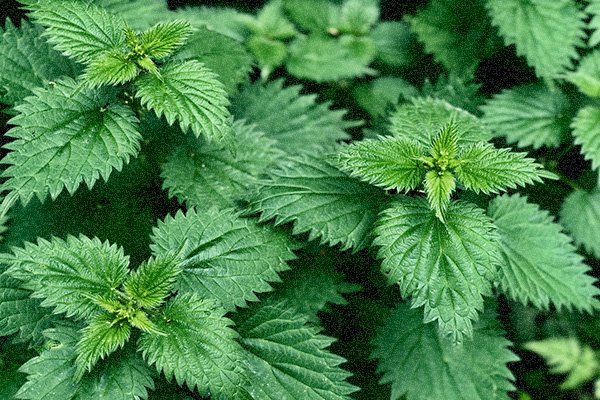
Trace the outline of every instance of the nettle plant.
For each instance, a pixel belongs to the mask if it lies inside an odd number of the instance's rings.
[[[598,306],[594,266],[600,253],[597,176],[600,78],[600,55],[584,46],[586,22],[591,33],[587,47],[597,46],[600,8],[597,2],[514,0],[433,0],[426,4],[380,4],[375,0],[273,0],[255,10],[220,7],[170,7],[160,0],[21,0],[24,19],[5,22],[0,42],[0,97],[6,122],[1,187],[2,240],[0,262],[0,397],[10,399],[400,399],[508,399],[510,391],[549,393],[544,383],[531,383],[529,371],[517,361],[535,352],[546,358],[557,373],[570,373],[562,389],[590,391],[582,385],[598,376],[593,312]],[[528,78],[484,90],[486,63],[500,63],[507,57]],[[406,12],[402,21],[380,20],[381,10]],[[483,93],[499,92],[486,101]]]

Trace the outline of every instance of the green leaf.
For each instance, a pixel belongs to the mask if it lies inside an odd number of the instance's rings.
[[[120,321],[116,319],[114,315],[107,313],[96,315],[82,331],[82,336],[76,346],[77,357],[74,362],[77,368],[74,379],[79,380],[85,372],[89,372],[99,360],[104,358],[123,346],[129,339],[131,332],[131,326],[125,321]]]
[[[454,106],[474,114],[480,114],[479,109],[485,99],[480,92],[481,84],[452,75],[448,76],[441,74],[433,84],[429,79],[426,79],[421,89],[422,96],[427,96],[444,100]]]
[[[35,400],[50,400],[61,399],[94,400],[101,399],[120,400],[143,399],[147,398],[147,388],[153,388],[152,372],[139,353],[130,347],[113,354],[106,360],[99,363],[90,374],[86,374],[78,383],[74,379],[76,368],[74,362],[76,355],[75,348],[78,337],[77,330],[71,327],[66,326],[44,331],[44,336],[48,339],[47,348],[40,355],[30,360],[22,366],[20,370],[28,375],[28,382],[22,386],[15,398]]]
[[[127,21],[128,26],[136,30],[143,30],[155,24],[160,22],[172,14],[168,7],[167,1],[163,0],[95,0],[95,3],[104,8],[114,15],[118,15]]]
[[[592,32],[588,40],[588,46],[593,47],[597,46],[600,42],[600,1],[596,0],[588,0],[588,4],[585,10],[586,14],[591,15],[588,25],[588,29]]]
[[[78,69],[75,64],[55,51],[40,36],[43,31],[39,26],[32,25],[24,19],[18,29],[7,19],[5,29],[1,36],[0,49],[0,82],[1,92],[0,101],[5,104],[12,105],[19,103],[26,97],[33,94],[33,88],[44,86],[62,76],[69,76],[73,77],[77,75]]]
[[[351,248],[358,250],[367,246],[371,240],[371,232],[378,213],[387,201],[383,192],[344,174],[318,156],[301,155],[281,161],[279,168],[270,172],[270,177],[252,198],[251,208],[252,212],[261,212],[261,221],[275,219],[275,224],[279,225],[294,221],[293,234],[309,232],[309,241],[318,238],[323,242],[333,246],[339,244],[345,249]]]
[[[483,0],[432,0],[428,6],[419,10],[415,16],[408,19],[412,29],[424,45],[427,52],[433,54],[435,59],[439,62],[448,70],[460,76],[473,74],[481,59],[491,56],[499,46],[500,42],[486,15]]]
[[[591,312],[595,303],[594,296],[600,293],[594,285],[594,278],[586,274],[590,268],[582,262],[582,257],[578,254],[569,237],[563,233],[560,225],[554,222],[551,216],[534,204],[527,203],[525,198],[515,195],[511,196],[505,195],[495,198],[490,204],[488,212],[497,227],[500,238],[503,264],[499,271],[500,286],[505,293],[526,305],[530,302],[537,307],[547,309],[551,302],[559,311],[564,306],[568,309],[575,308]]]
[[[283,42],[258,35],[253,35],[246,43],[246,45],[256,59],[261,69],[261,77],[265,78],[269,76],[272,71],[283,63],[287,56],[287,51],[286,44]]]
[[[413,97],[417,97],[419,94],[418,90],[404,79],[395,77],[385,76],[376,79],[370,82],[364,82],[355,86],[353,92],[353,96],[359,106],[369,113],[373,117],[385,117],[397,103],[402,100]]]
[[[491,139],[491,135],[488,131],[475,116],[442,100],[427,98],[413,98],[410,103],[400,105],[390,117],[391,126],[389,128],[393,136],[416,141],[428,149],[441,130],[452,121],[457,128],[457,142],[459,146],[474,144]]]
[[[477,145],[470,146],[462,150],[459,156],[460,162],[455,171],[458,180],[464,185],[466,189],[487,194],[522,186],[536,182],[542,182],[542,177],[550,178],[553,176],[543,170],[541,165],[537,164],[534,159],[526,157],[527,153],[519,153],[513,152],[509,149],[496,149],[490,144],[482,143]]]
[[[426,173],[424,185],[430,207],[435,211],[436,217],[443,221],[445,220],[444,216],[449,204],[452,194],[456,187],[456,182],[453,174],[448,171],[441,171],[431,170]]]
[[[123,253],[122,249],[95,238],[90,240],[84,236],[77,238],[70,236],[64,241],[54,237],[50,242],[40,238],[36,244],[26,243],[24,248],[14,248],[14,258],[8,273],[24,281],[22,287],[33,291],[32,297],[44,299],[41,306],[54,307],[54,313],[66,313],[67,317],[88,318],[101,310],[90,297],[116,300],[115,290],[123,283],[127,275],[129,260]]]
[[[578,87],[580,91],[588,96],[595,97],[600,97],[600,50],[595,50],[584,57],[579,64],[577,70],[566,73],[566,79]]]
[[[19,390],[15,397],[16,399],[41,400],[72,399],[75,395],[78,387],[73,378],[76,368],[73,362],[75,355],[74,344],[77,340],[77,332],[72,329],[62,327],[45,331],[44,335],[50,340],[51,346],[36,357],[31,359],[21,366],[20,372],[27,374],[27,381]]]
[[[176,9],[174,15],[178,18],[183,18],[189,21],[195,27],[203,27],[207,29],[227,36],[237,41],[242,42],[250,35],[250,31],[248,27],[248,15],[240,12],[233,8],[219,7],[183,7]]]
[[[343,295],[359,291],[361,286],[344,281],[344,275],[335,270],[336,252],[321,251],[317,254],[305,255],[296,262],[291,270],[282,273],[282,282],[275,286],[275,291],[269,295],[269,299],[275,299],[275,301],[285,301],[302,314],[308,317],[311,322],[319,323],[318,312],[322,311],[331,312],[330,304],[341,305],[346,305],[347,302]]]
[[[236,119],[244,119],[249,123],[256,124],[258,128],[272,138],[277,140],[279,146],[289,152],[296,153],[301,149],[314,144],[326,144],[350,138],[344,130],[357,124],[355,122],[343,120],[346,110],[330,110],[330,102],[316,103],[316,95],[301,95],[302,86],[298,85],[283,87],[283,80],[277,80],[264,85],[258,84],[247,85],[232,101],[232,112]]]
[[[375,55],[374,43],[367,44],[371,48],[354,47],[361,44],[363,39],[347,36],[343,36],[337,39],[319,35],[310,35],[294,40],[288,48],[290,55],[286,63],[286,67],[289,73],[298,78],[313,80],[317,82],[324,82],[357,77],[374,74],[374,70],[368,67]]]
[[[152,258],[138,267],[135,271],[130,274],[124,284],[124,292],[140,307],[147,309],[152,309],[161,305],[171,290],[180,272],[176,262],[171,258]]]
[[[106,85],[110,85],[114,86],[123,84],[132,80],[137,76],[140,71],[136,63],[128,58],[127,54],[119,51],[114,51],[110,52],[105,52],[94,58],[87,66],[81,79],[91,88],[94,88]]]
[[[457,127],[454,122],[451,122],[444,126],[432,142],[430,150],[430,154],[435,160],[442,161],[447,161],[455,159],[458,151],[458,140]]]
[[[278,40],[285,40],[294,37],[297,33],[294,26],[285,16],[283,12],[282,1],[280,0],[271,0],[263,6],[263,8],[258,12],[257,17],[248,21],[248,25],[252,31],[266,37]]]
[[[143,359],[140,353],[135,350],[132,346],[127,346],[122,350],[110,355],[107,360],[101,362],[88,374],[86,374],[80,382],[76,397],[77,400],[91,400],[106,399],[115,400],[148,399],[148,394],[147,388],[154,389],[154,383],[152,377],[154,374],[152,370]]]
[[[195,59],[203,63],[207,67],[218,75],[220,80],[225,86],[226,91],[233,94],[236,90],[238,84],[246,80],[253,64],[253,59],[242,44],[222,34],[203,28],[198,28],[188,39],[186,43],[172,56],[171,60],[184,60]]]
[[[372,30],[370,34],[374,41],[377,52],[377,60],[392,67],[398,68],[407,67],[415,61],[417,52],[416,41],[407,22],[401,21],[384,21],[377,24]]]
[[[268,282],[279,281],[278,272],[288,269],[286,261],[294,258],[289,239],[283,234],[258,225],[254,220],[241,218],[235,211],[210,208],[198,212],[193,209],[184,214],[180,211],[173,217],[169,216],[154,229],[151,249],[156,256],[174,255],[182,271],[174,287],[180,292],[196,293],[206,298],[216,299],[228,310],[232,310],[237,306],[245,306],[247,301],[257,301],[255,294],[272,290]]]
[[[569,101],[566,95],[557,88],[552,90],[541,84],[531,84],[527,85],[516,86],[496,95],[481,108],[484,113],[482,120],[485,125],[497,136],[505,137],[509,143],[515,143],[520,147],[531,146],[535,149],[545,146],[556,147],[569,138],[569,124],[572,117]]]
[[[579,58],[577,47],[583,46],[584,30],[584,15],[574,0],[558,0],[549,2],[544,0],[488,0],[486,4],[494,25],[498,27],[506,45],[515,45],[517,54],[525,57],[529,65],[534,67],[537,75],[547,79],[553,79],[572,66],[573,61]]]
[[[572,122],[571,127],[573,129],[574,143],[581,146],[581,152],[584,156],[586,160],[590,160],[592,163],[592,169],[597,169],[600,165],[600,109],[592,106],[588,106],[580,109]]]
[[[583,246],[586,251],[600,258],[600,243],[597,239],[600,234],[600,189],[596,188],[590,192],[579,189],[572,192],[564,201],[560,213],[560,221],[570,233],[576,244]]]
[[[139,151],[141,136],[138,130],[138,121],[131,109],[115,99],[115,92],[108,90],[93,91],[89,89],[77,90],[77,83],[71,79],[66,79],[44,89],[34,89],[34,96],[26,98],[24,103],[15,108],[20,114],[11,119],[10,123],[17,126],[6,134],[16,139],[4,146],[10,151],[1,162],[10,166],[3,171],[3,177],[8,178],[1,186],[3,191],[10,191],[21,199],[22,203],[27,204],[35,194],[42,202],[49,193],[54,200],[64,188],[72,195],[83,180],[90,189],[101,176],[106,181],[113,169],[119,170]]]
[[[491,295],[491,282],[497,277],[498,253],[497,237],[493,223],[482,210],[463,202],[451,202],[445,214],[445,222],[440,221],[423,198],[401,197],[383,212],[375,231],[376,237],[374,244],[380,247],[378,256],[383,259],[381,267],[391,283],[398,283],[403,296],[411,296],[413,307],[425,306],[425,322],[437,320],[442,334],[451,336],[453,341],[460,342],[464,336],[471,336],[473,332],[472,321],[478,318],[477,312],[483,308],[483,295]]]
[[[235,155],[214,145],[196,142],[178,147],[172,152],[163,166],[161,175],[164,179],[163,187],[168,189],[170,196],[177,197],[180,202],[184,202],[191,206],[204,206],[208,204],[232,207],[236,205],[236,201],[246,197],[248,192],[256,188],[259,183],[259,177],[277,160],[282,157],[283,152],[275,147],[277,142],[268,138],[253,125],[248,125],[241,121],[237,121],[232,125],[236,135],[236,144],[237,150]]]
[[[159,329],[167,335],[155,335],[148,333],[143,333],[138,342],[139,347],[148,363],[153,365],[170,380],[174,376],[179,385],[186,384],[192,391],[196,388],[201,395],[208,395],[217,400],[235,399],[243,391],[242,386],[247,382],[241,365],[242,357],[242,349],[236,340],[237,334],[230,327],[232,322],[224,317],[225,311],[212,301],[205,300],[194,294],[187,293],[178,295],[168,302],[160,317],[156,322]]]
[[[314,32],[326,33],[331,24],[333,17],[339,11],[339,7],[328,0],[284,0],[283,2],[286,13],[297,26],[305,31]]]
[[[53,325],[57,318],[40,305],[41,300],[31,297],[32,291],[22,288],[22,282],[13,278],[5,272],[0,275],[0,336],[8,336],[18,332],[18,341],[31,342],[35,345],[40,343],[42,335],[42,331]]]
[[[547,363],[551,368],[551,372],[555,374],[568,374],[567,379],[559,386],[563,389],[573,389],[588,381],[592,380],[597,375],[600,365],[597,360],[595,352],[587,345],[581,345],[577,339],[573,338],[550,338],[540,341],[533,341],[524,344],[525,348],[536,353],[545,359]]]
[[[396,308],[373,342],[375,349],[372,355],[378,359],[378,371],[384,375],[379,383],[392,385],[391,399],[424,400],[438,399],[451,400],[473,399],[471,400],[510,399],[506,392],[514,390],[512,374],[506,364],[519,359],[508,348],[510,342],[504,338],[491,312],[486,312],[474,327],[473,338],[458,346],[440,335],[433,324],[423,324],[419,311],[411,309],[408,304],[401,303]]]
[[[358,389],[345,381],[351,374],[338,367],[346,360],[329,352],[327,348],[334,340],[318,334],[318,330],[306,323],[306,318],[297,313],[292,306],[282,303],[259,303],[252,308],[238,315],[237,322],[243,348],[247,351],[246,356],[250,381],[249,391],[254,398],[277,400],[285,397],[312,400],[335,400],[350,399],[349,395]]]
[[[37,22],[46,27],[45,34],[56,49],[79,62],[87,63],[102,53],[121,50],[126,41],[124,20],[116,15],[111,14],[102,8],[94,4],[87,4],[83,2],[67,0],[48,0],[39,2],[29,7],[33,11],[29,14]]]
[[[379,0],[345,0],[340,9],[339,17],[335,26],[339,32],[359,36],[367,34],[379,18]]]
[[[170,55],[184,44],[191,33],[191,28],[190,23],[184,20],[176,20],[157,24],[141,33],[140,38],[140,44],[145,54],[154,59],[164,59]]]
[[[217,75],[211,71],[198,61],[190,60],[179,62],[172,62],[161,67],[158,76],[150,73],[141,76],[136,82],[136,95],[144,106],[154,111],[158,117],[164,116],[171,126],[177,119],[181,128],[185,133],[190,128],[196,137],[201,135],[210,142],[222,143],[232,141],[232,134],[230,116],[227,107],[229,103],[222,83],[217,80]]]
[[[381,137],[377,139],[369,139],[356,142],[346,147],[337,155],[336,164],[342,170],[357,178],[388,190],[393,189],[401,191],[407,191],[415,189],[423,181],[425,170],[419,158],[424,156],[425,152],[424,148],[416,142],[400,138],[390,137]]]

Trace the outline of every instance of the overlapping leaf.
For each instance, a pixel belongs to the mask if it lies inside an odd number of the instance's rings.
[[[280,147],[294,153],[301,149],[313,144],[326,144],[349,138],[348,134],[343,130],[356,125],[356,122],[344,121],[343,116],[347,113],[343,110],[330,110],[330,103],[316,103],[316,95],[304,95],[300,94],[302,87],[298,85],[283,87],[283,80],[278,80],[265,85],[259,84],[249,85],[243,88],[240,94],[232,99],[232,113],[238,119],[244,119],[249,123],[253,123],[270,137],[277,140]]]
[[[353,176],[386,189],[393,189],[404,191],[415,189],[422,182],[425,175],[425,169],[419,158],[425,155],[425,151],[418,142],[396,137],[382,137],[375,140],[364,140],[344,148],[337,156],[336,163],[342,170]]]
[[[192,206],[203,206],[210,204],[221,206],[235,206],[235,201],[246,197],[248,192],[255,189],[258,184],[260,175],[264,173],[268,167],[283,155],[282,151],[275,147],[277,143],[272,139],[268,138],[253,125],[248,125],[241,121],[235,121],[232,127],[236,133],[236,144],[237,150],[235,154],[214,145],[196,142],[175,148],[163,166],[161,175],[164,179],[163,186],[169,190],[169,194]]]
[[[586,159],[592,161],[592,169],[597,169],[600,165],[600,109],[592,106],[588,106],[580,109],[572,122],[571,126],[573,130],[574,143],[581,146],[581,151],[585,158]]]
[[[495,136],[501,136],[506,137],[509,143],[515,143],[520,147],[531,146],[536,149],[542,146],[556,147],[569,137],[569,123],[571,119],[570,104],[565,94],[557,88],[552,91],[542,84],[532,84],[513,87],[502,92],[494,97],[481,108],[484,113],[482,120],[485,125],[494,132]]]
[[[255,212],[261,212],[261,220],[275,219],[276,225],[294,221],[293,234],[308,232],[310,240],[318,238],[329,245],[341,244],[343,248],[360,249],[368,245],[371,239],[371,231],[378,213],[387,201],[383,192],[346,175],[319,157],[306,155],[302,155],[280,162],[281,167],[271,172],[270,177],[252,198],[251,209]]]
[[[231,143],[233,133],[231,127],[230,115],[227,109],[229,103],[223,85],[218,79],[217,75],[196,60],[170,62],[160,69],[159,75],[149,73],[142,76],[135,83],[136,95],[147,108],[153,110],[159,117],[164,115],[168,123],[172,124],[177,120],[183,132],[191,130],[196,137],[201,135],[210,142],[225,143]]]
[[[142,334],[139,341],[139,347],[149,364],[154,364],[169,380],[174,376],[180,385],[185,384],[192,390],[197,389],[203,395],[211,394],[212,398],[220,400],[232,399],[243,393],[243,387],[247,381],[241,364],[242,350],[236,339],[237,335],[230,327],[232,322],[224,317],[225,311],[213,301],[204,300],[196,294],[180,294],[168,302],[157,322],[158,328],[167,335]]]
[[[445,222],[440,221],[423,198],[401,197],[384,211],[375,230],[376,238],[374,242],[380,249],[378,255],[383,259],[381,268],[390,281],[399,284],[401,293],[405,296],[411,296],[413,307],[424,306],[425,322],[437,320],[442,334],[451,336],[455,342],[473,334],[472,322],[478,318],[478,313],[483,307],[483,295],[491,295],[491,282],[497,277],[498,253],[497,237],[491,220],[479,209],[467,203],[451,202],[445,214]]]
[[[541,177],[553,178],[553,175],[543,170],[541,165],[537,164],[534,159],[526,157],[526,153],[511,152],[510,149],[497,149],[489,144],[479,144],[463,149],[459,157],[460,163],[455,170],[458,180],[468,189],[476,192],[493,193],[506,189],[542,181]]]
[[[90,187],[101,177],[106,181],[113,169],[119,170],[139,151],[141,136],[138,131],[138,121],[131,109],[114,99],[114,92],[107,89],[96,91],[85,89],[76,91],[77,83],[71,79],[66,79],[45,89],[35,89],[34,96],[26,98],[25,102],[15,108],[20,113],[9,122],[17,126],[7,133],[15,139],[4,147],[10,151],[1,162],[10,166],[2,173],[7,179],[0,188],[19,197],[24,204],[28,203],[35,194],[42,202],[48,194],[54,199],[65,188],[72,195],[83,181]]]
[[[372,355],[378,359],[378,371],[383,374],[381,382],[391,384],[392,388],[391,399],[424,400],[438,399],[451,400],[471,399],[476,400],[501,399],[509,400],[507,392],[513,390],[513,376],[506,364],[519,359],[507,348],[511,343],[503,337],[500,329],[491,312],[486,312],[474,327],[473,338],[459,346],[441,336],[433,324],[423,324],[419,311],[410,308],[408,304],[403,303],[397,306],[386,323],[380,330],[374,341],[375,349]]]
[[[92,400],[103,398],[114,400],[129,400],[133,398],[146,399],[148,394],[147,388],[153,388],[152,371],[145,363],[140,354],[129,348],[114,354],[107,360],[96,367],[90,374],[86,374],[78,383],[74,378],[76,368],[74,362],[76,356],[75,345],[78,339],[77,331],[69,326],[62,326],[57,328],[47,330],[43,333],[48,342],[48,348],[38,356],[28,361],[21,367],[20,371],[27,374],[27,381],[21,388],[15,398],[31,400],[53,400],[57,398],[63,399]]]
[[[46,28],[46,34],[50,43],[58,50],[80,62],[88,62],[101,53],[119,50],[124,46],[126,41],[125,32],[125,21],[120,17],[110,13],[95,4],[69,0],[48,0],[38,2],[29,6],[32,11],[29,15]]]
[[[574,191],[565,199],[560,212],[560,220],[562,224],[570,233],[576,244],[584,247],[586,251],[592,254],[596,257],[600,257],[600,242],[596,239],[600,233],[600,189],[596,188],[590,192],[580,189]]]
[[[35,344],[40,344],[42,331],[52,326],[57,318],[40,305],[41,300],[31,297],[32,292],[21,287],[22,282],[9,276],[6,272],[0,275],[0,336],[7,336],[18,333],[18,340]]]
[[[5,104],[12,105],[19,103],[26,97],[33,94],[33,88],[41,87],[63,76],[75,77],[78,69],[75,64],[50,47],[40,36],[43,30],[23,20],[18,30],[8,19],[1,37],[0,50],[0,86],[2,90],[0,101]]]
[[[590,346],[580,344],[576,338],[550,338],[545,340],[529,342],[525,344],[525,348],[536,353],[544,358],[551,368],[551,372],[557,374],[568,374],[566,380],[559,386],[563,389],[573,389],[585,382],[594,378],[597,374],[600,364],[597,359],[595,353]]]
[[[490,133],[475,116],[442,100],[429,98],[413,98],[410,103],[400,105],[390,117],[390,130],[393,136],[416,141],[428,148],[433,140],[447,124],[453,121],[458,130],[457,134],[459,146],[473,144],[491,139]]]
[[[201,62],[219,76],[219,80],[225,85],[226,90],[230,93],[235,92],[237,85],[246,80],[252,66],[253,62],[251,55],[246,51],[243,45],[232,39],[224,35],[205,28],[198,28],[189,38],[186,42],[172,57],[173,60],[182,60],[195,59]]]
[[[581,92],[592,97],[600,97],[600,50],[595,50],[584,57],[579,64],[577,69],[575,71],[567,73],[565,78],[576,85]]]
[[[91,240],[83,236],[77,237],[69,236],[66,241],[56,238],[49,241],[40,238],[36,244],[26,243],[23,248],[14,248],[14,257],[8,273],[25,281],[21,286],[33,291],[32,297],[44,299],[41,305],[54,307],[54,313],[62,313],[79,318],[87,318],[101,310],[92,300],[93,296],[116,300],[116,289],[123,283],[127,274],[129,261],[121,249],[95,238]]]
[[[559,311],[562,307],[591,311],[595,303],[594,296],[600,293],[594,285],[594,278],[585,273],[590,269],[582,261],[582,257],[578,255],[568,236],[561,232],[561,226],[554,222],[549,214],[533,204],[527,203],[525,198],[515,195],[509,196],[496,197],[491,203],[488,212],[498,229],[501,243],[501,252],[504,263],[499,270],[499,278],[501,289],[513,298],[525,304],[529,302],[540,308],[548,308],[551,302]]]
[[[529,65],[534,67],[538,76],[549,79],[557,78],[559,74],[572,66],[572,61],[578,59],[577,47],[583,46],[584,30],[583,14],[574,0],[558,0],[554,1],[536,0],[488,0],[486,4],[493,23],[497,26],[507,45],[515,44],[517,53],[525,57]]]
[[[344,359],[327,351],[327,347],[332,343],[332,339],[319,334],[317,329],[307,324],[305,317],[297,313],[293,307],[283,302],[278,303],[259,303],[247,311],[240,314],[237,318],[242,347],[246,350],[246,362],[248,366],[250,382],[249,392],[256,398],[274,400],[284,397],[312,400],[335,400],[350,399],[349,395],[358,389],[346,381],[350,374],[339,367]]]
[[[286,67],[289,73],[297,77],[322,82],[357,77],[370,74],[374,74],[374,70],[368,67],[375,55],[375,45],[367,38],[355,38],[351,36],[342,36],[339,40],[319,35],[309,35],[308,37],[296,39],[289,47],[290,55],[286,63]]]
[[[417,34],[420,41],[424,43],[425,49],[428,53],[432,53],[436,59],[450,71],[459,75],[465,75],[472,74],[482,58],[490,56],[499,46],[499,40],[486,15],[483,0],[432,0],[428,6],[419,10],[415,16],[409,19],[412,30]]]
[[[289,268],[285,261],[294,258],[288,238],[283,234],[258,225],[254,220],[240,218],[233,210],[220,210],[213,208],[200,211],[190,210],[185,214],[178,212],[175,217],[168,217],[154,229],[152,251],[157,255],[174,255],[182,271],[175,285],[178,291],[196,293],[204,297],[218,300],[226,310],[231,310],[238,306],[245,306],[246,302],[256,300],[255,294],[271,290],[269,283],[279,280],[278,272]]]
[[[596,0],[588,0],[588,4],[585,10],[587,14],[591,15],[591,19],[589,20],[588,27],[592,32],[588,40],[588,47],[594,47],[600,43],[600,1]]]

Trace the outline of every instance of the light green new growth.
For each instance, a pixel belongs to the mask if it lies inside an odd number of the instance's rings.
[[[491,219],[484,215],[483,210],[464,202],[450,202],[445,215],[445,222],[441,222],[424,199],[401,196],[383,212],[376,228],[374,244],[380,248],[378,254],[382,261],[381,267],[391,283],[398,283],[403,296],[410,296],[414,307],[424,306],[424,323],[437,320],[441,333],[456,342],[461,342],[464,336],[470,337],[473,333],[472,322],[478,318],[478,313],[483,307],[483,295],[491,295],[491,283],[496,279],[499,262],[497,235]]]
[[[543,357],[551,368],[551,372],[555,374],[567,374],[567,378],[559,385],[563,389],[573,389],[597,376],[600,371],[600,364],[594,351],[587,345],[583,345],[575,338],[550,338],[544,340],[525,343],[524,347],[528,350],[532,351]]]
[[[155,366],[170,380],[174,376],[178,384],[185,384],[192,390],[197,389],[201,395],[208,395],[217,400],[228,400],[236,398],[243,392],[246,384],[245,372],[242,366],[242,350],[236,339],[238,335],[231,327],[232,322],[224,317],[225,311],[214,301],[206,300],[193,293],[182,293],[170,300],[157,320],[157,326],[166,335],[155,335],[148,333],[143,333],[138,342],[139,347],[148,363]]]
[[[113,315],[109,313],[104,313],[96,316],[82,331],[82,336],[76,346],[76,351],[77,355],[75,362],[77,369],[75,373],[75,380],[79,380],[85,372],[89,372],[99,359],[103,359],[118,349],[123,347],[130,337],[131,333],[131,326],[125,321],[120,320],[115,320]]]
[[[13,260],[8,272],[11,276],[23,280],[25,287],[33,291],[32,297],[45,299],[41,304],[46,307],[54,307],[53,313],[66,313],[67,317],[71,317],[89,319],[103,310],[93,299],[100,298],[110,301],[118,301],[116,289],[120,287],[127,277],[129,259],[123,253],[122,249],[96,239],[89,239],[83,236],[77,238],[69,235],[65,241],[57,238],[48,241],[40,238],[36,244],[26,243],[23,248],[15,248]]]
[[[561,226],[554,222],[549,214],[533,204],[527,203],[525,198],[515,195],[511,196],[504,195],[493,199],[487,211],[498,229],[503,264],[499,271],[500,288],[511,297],[527,305],[530,301],[535,307],[547,309],[551,303],[559,310],[564,307],[570,310],[574,308],[591,312],[598,301],[594,299],[600,292],[594,285],[595,279],[586,273],[590,268],[583,263],[583,258],[576,253],[576,249],[571,243],[571,239],[562,232]]]
[[[458,181],[467,189],[477,192],[492,193],[541,180],[541,177],[553,178],[552,174],[542,171],[540,165],[535,163],[533,159],[526,158],[524,153],[513,153],[508,149],[495,149],[492,145],[481,142],[474,145],[460,146],[460,127],[453,121],[442,127],[429,146],[428,155],[419,143],[409,139],[389,137],[357,142],[343,149],[337,156],[337,165],[344,171],[365,181],[385,188],[407,191],[417,188],[422,183],[430,205],[440,220],[444,221],[444,214]]]
[[[433,324],[423,324],[419,311],[410,308],[408,304],[401,303],[396,308],[386,323],[379,331],[373,342],[374,346],[373,356],[378,360],[378,372],[383,374],[381,384],[391,384],[392,390],[390,399],[425,400],[439,399],[450,400],[472,400],[509,399],[507,392],[515,389],[512,383],[514,378],[506,364],[518,360],[517,356],[508,349],[510,342],[504,338],[492,311],[485,312],[474,327],[473,338],[458,346],[440,335]]]
[[[578,87],[581,92],[592,97],[600,97],[600,50],[594,50],[594,51],[586,55],[580,62],[577,69],[575,71],[566,73],[566,79]]]
[[[580,58],[576,47],[583,47],[585,34],[584,14],[579,8],[575,0],[487,0],[486,5],[493,23],[499,30],[504,39],[506,45],[515,45],[517,54],[524,56],[527,60],[528,64],[534,67],[537,75],[547,80],[556,78],[567,69],[571,68],[574,60]]]

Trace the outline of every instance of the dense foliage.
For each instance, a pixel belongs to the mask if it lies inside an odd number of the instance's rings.
[[[597,278],[600,274],[600,48],[600,0],[434,0],[424,1],[346,0],[296,0],[184,2],[157,0],[20,0],[3,9],[10,12],[0,30],[0,101],[4,128],[0,188],[0,398],[40,400],[131,399],[363,399],[452,400],[600,398],[600,326]]]

